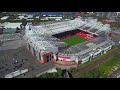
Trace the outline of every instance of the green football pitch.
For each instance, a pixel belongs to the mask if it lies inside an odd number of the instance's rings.
[[[65,43],[71,46],[75,45],[76,44],[81,43],[85,41],[86,41],[86,39],[82,37],[78,36],[72,36],[74,37],[67,38],[63,40]]]

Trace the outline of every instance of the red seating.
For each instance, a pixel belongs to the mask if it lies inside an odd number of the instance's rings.
[[[94,38],[95,37],[91,35],[84,32],[80,32],[76,34],[76,36],[80,36],[89,40]]]
[[[81,31],[79,32],[78,30],[78,34],[76,31],[77,34],[73,33],[65,34],[61,36],[59,36],[60,41],[61,40],[65,40],[63,39],[68,38],[76,35],[77,36],[83,37],[84,38],[88,40],[90,40],[96,37],[97,36],[91,35],[89,33]]]

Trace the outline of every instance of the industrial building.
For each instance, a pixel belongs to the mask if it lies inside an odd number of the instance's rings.
[[[77,63],[75,64],[81,64],[92,60],[92,58],[94,58],[99,55],[105,53],[109,50],[111,49],[114,44],[109,35],[111,29],[109,24],[103,24],[95,19],[85,20],[83,20],[79,18],[75,18],[74,20],[64,21],[54,23],[52,22],[48,24],[36,25],[31,25],[27,24],[26,27],[24,39],[25,39],[27,44],[26,43],[27,48],[32,54],[32,55],[36,57],[37,60],[41,63],[45,63],[51,61],[55,62],[60,61],[65,61],[69,62],[73,61]],[[61,40],[63,40],[63,38],[74,36],[75,35],[86,38],[88,40],[84,42],[77,44],[73,46],[70,46]]]
[[[3,26],[3,28],[8,29],[15,29],[18,28],[16,27],[21,28],[22,21],[21,23],[14,23],[6,22],[2,24]]]
[[[9,16],[5,16],[1,18],[1,20],[5,20],[9,18]]]
[[[47,20],[51,19],[58,20],[62,20],[63,17],[61,16],[58,17],[54,16],[55,17],[51,16],[53,17],[44,17],[40,19],[43,20]]]
[[[8,34],[17,33],[21,31],[21,30],[25,28],[25,26],[21,24],[23,23],[21,22],[17,23],[5,22],[1,24],[0,30],[0,34]]]

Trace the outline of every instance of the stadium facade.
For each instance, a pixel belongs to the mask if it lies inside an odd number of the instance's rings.
[[[91,60],[99,55],[100,55],[107,52],[107,51],[111,49],[114,44],[115,43],[111,40],[110,35],[111,29],[109,24],[103,24],[95,19],[84,20],[80,18],[75,18],[77,19],[66,21],[64,21],[53,23],[52,22],[46,23],[39,25],[33,25],[27,24],[26,27],[24,39],[26,40],[26,44],[27,48],[32,54],[34,56],[35,56],[40,63],[45,63],[51,61],[55,62],[60,61],[65,62],[63,61],[70,62],[76,62],[76,64],[81,64]],[[76,45],[71,46],[67,44],[64,42],[62,41],[66,38],[72,37],[73,36],[77,36],[85,38],[86,40],[85,42],[76,44]]]

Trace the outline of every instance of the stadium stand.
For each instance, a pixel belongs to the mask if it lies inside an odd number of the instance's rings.
[[[28,48],[32,53],[34,50],[38,50],[34,52],[39,52],[37,53],[43,58],[37,58],[40,62],[44,63],[48,61],[51,61],[51,56],[53,56],[53,58],[57,57],[56,54],[57,52],[59,57],[59,55],[72,57],[71,61],[72,60],[78,60],[78,56],[83,58],[83,57],[88,56],[84,54],[88,52],[90,53],[90,51],[93,52],[92,50],[95,48],[96,48],[100,47],[106,43],[109,43],[107,37],[99,37],[99,33],[100,35],[102,31],[103,32],[107,33],[111,30],[109,25],[107,24],[104,25],[100,22],[95,21],[97,20],[90,20],[84,21],[79,18],[75,18],[77,19],[66,21],[58,22],[54,23],[52,22],[46,23],[39,25],[35,26],[31,25],[27,25],[26,27],[25,34],[25,39],[29,45],[30,49]],[[72,46],[67,45],[64,41],[64,39],[71,37],[73,36],[77,36],[82,37],[89,40],[86,41],[81,43],[77,43],[76,45]],[[87,46],[87,44],[90,44],[91,42],[91,46]],[[100,50],[95,50],[97,51],[93,53],[95,53]],[[111,46],[107,46],[110,47],[111,49]],[[104,35],[106,35],[105,33]],[[47,61],[46,59],[47,57]],[[57,58],[55,59],[57,60]]]

